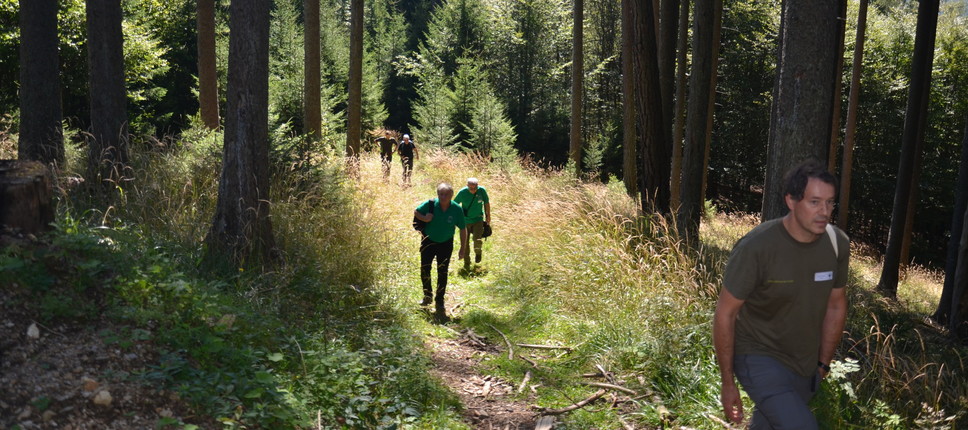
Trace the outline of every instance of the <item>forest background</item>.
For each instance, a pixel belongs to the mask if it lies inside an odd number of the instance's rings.
[[[553,0],[495,1],[373,0],[365,2],[362,130],[383,128],[412,133],[418,143],[464,150],[490,151],[491,140],[511,143],[517,151],[547,166],[562,166],[568,161],[570,99],[571,3]],[[726,0],[724,9],[706,197],[724,211],[759,212],[761,204],[777,48],[776,39],[780,6],[778,1],[747,2]],[[860,88],[849,223],[845,228],[854,238],[883,250],[889,227],[911,67],[917,3],[897,0],[882,0],[871,4]],[[125,73],[132,135],[141,140],[175,138],[192,123],[198,111],[194,1],[127,0],[123,2]],[[944,1],[939,18],[921,176],[915,215],[911,256],[924,265],[944,264],[945,254],[936,244],[945,243],[949,232],[965,113],[968,109],[968,39],[964,1]],[[582,172],[602,180],[623,177],[621,57],[621,11],[617,0],[588,0],[586,14],[582,136],[586,146]],[[273,2],[270,39],[270,134],[277,143],[303,133],[303,73],[302,0]],[[349,1],[323,1],[320,16],[324,143],[341,141],[336,136],[345,132]],[[89,123],[86,35],[83,0],[60,1],[59,25],[64,117],[69,129],[85,130]],[[17,132],[18,46],[17,1],[5,0],[0,3],[0,102],[8,134]],[[219,95],[225,97],[228,52],[228,1],[219,1],[216,13]],[[490,133],[473,136],[475,121],[494,121],[480,117],[484,105],[505,114]],[[846,35],[854,34],[857,8],[850,4]],[[851,61],[843,61],[844,107]],[[853,53],[853,37],[847,37],[844,53]]]
[[[506,1],[373,1],[365,2],[362,130],[389,129],[412,133],[419,144],[448,151],[480,151],[512,158],[518,153],[544,167],[565,167],[568,155],[571,49],[571,3],[551,0]],[[723,212],[757,212],[761,204],[774,81],[780,2],[725,1],[706,198]],[[888,232],[910,76],[917,4],[903,1],[879,1],[871,4],[861,83],[849,224],[844,227],[854,239],[882,252]],[[124,57],[129,119],[134,151],[185,146],[199,125],[196,83],[198,58],[195,53],[195,1],[124,0]],[[935,47],[930,98],[911,254],[916,262],[937,267],[944,263],[950,228],[968,98],[968,34],[965,2],[942,2]],[[323,125],[319,141],[303,140],[303,88],[302,1],[276,1],[272,8],[269,63],[269,145],[276,162],[294,153],[338,151],[345,139],[349,51],[349,1],[321,1]],[[621,13],[618,1],[590,0],[585,11],[583,140],[587,145],[580,172],[584,177],[610,184],[623,176],[621,58]],[[60,1],[59,26],[63,109],[69,145],[82,146],[89,121],[86,38],[83,1]],[[0,103],[6,137],[18,135],[18,53],[17,1],[0,1]],[[225,95],[228,51],[228,2],[216,2],[219,95]],[[857,5],[850,3],[846,34],[853,34]],[[841,78],[847,82],[851,71],[846,60]],[[848,37],[845,52],[853,51]]]

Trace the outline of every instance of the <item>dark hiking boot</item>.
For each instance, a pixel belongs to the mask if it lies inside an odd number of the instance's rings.
[[[429,296],[424,296],[423,300],[420,302],[420,306],[427,306],[431,304],[432,302],[432,298]]]
[[[446,314],[446,310],[442,300],[438,300],[436,303],[434,317],[435,320],[440,323],[445,323],[450,321],[450,318]]]
[[[482,255],[479,253],[475,253],[475,263],[480,263],[482,260]]]

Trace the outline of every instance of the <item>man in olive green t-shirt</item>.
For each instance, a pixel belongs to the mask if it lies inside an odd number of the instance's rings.
[[[722,381],[721,401],[727,418],[737,424],[743,422],[743,408],[736,382],[736,378],[756,405],[749,427],[754,430],[779,428],[817,429],[817,422],[807,404],[818,388],[820,379],[826,376],[845,324],[847,307],[846,289],[849,259],[849,240],[843,231],[829,224],[837,186],[836,178],[815,160],[809,160],[793,168],[785,177],[784,199],[790,212],[784,217],[762,223],[737,242],[728,260],[713,323],[714,344]]]
[[[453,239],[455,226],[459,231],[461,244],[459,252],[459,258],[463,258],[467,252],[467,232],[465,226],[464,213],[460,206],[452,201],[454,193],[453,188],[447,183],[442,183],[437,186],[438,199],[431,201],[425,201],[415,209],[414,216],[420,220],[427,223],[422,233],[422,241],[420,247],[420,272],[423,290],[422,306],[430,305],[432,296],[435,303],[435,315],[438,320],[443,322],[447,320],[444,304],[449,264],[453,249]],[[437,261],[437,288],[435,296],[431,286],[431,266],[435,257]]]
[[[473,245],[475,253],[475,263],[480,263],[482,259],[482,248],[484,225],[491,222],[491,214],[489,198],[485,187],[480,186],[477,178],[472,177],[467,179],[467,186],[458,191],[454,201],[460,205],[464,211],[465,221],[468,232],[468,236],[473,236]],[[470,268],[470,253],[468,252],[463,256],[465,270]]]

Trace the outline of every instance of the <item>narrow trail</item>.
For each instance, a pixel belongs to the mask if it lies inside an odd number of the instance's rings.
[[[486,342],[467,329],[462,329],[457,339],[427,338],[427,348],[431,353],[435,367],[432,373],[441,380],[460,398],[464,406],[462,413],[464,422],[473,428],[482,429],[534,429],[538,417],[526,401],[512,399],[517,390],[513,382],[479,372],[479,363],[489,354],[499,353],[496,347]]]
[[[430,373],[460,399],[463,408],[460,412],[462,420],[469,428],[490,430],[535,429],[540,416],[532,406],[536,396],[530,387],[520,387],[521,381],[510,381],[487,373],[484,361],[508,352],[501,338],[485,337],[460,321],[462,316],[469,308],[484,304],[473,303],[476,291],[487,286],[478,285],[460,271],[455,248],[451,264],[446,301],[447,313],[453,319],[441,327],[451,333],[429,334],[423,338],[424,346],[434,365]],[[433,196],[433,191],[438,179],[430,179],[418,164],[410,185],[404,185],[391,178],[387,188],[366,188],[362,190],[366,195],[378,197],[370,209],[379,214],[374,217],[381,220],[393,220],[386,228],[390,232],[402,225],[409,225],[411,204]],[[364,173],[382,185],[388,182],[377,179],[379,164],[375,158],[367,158],[363,164]],[[500,252],[496,241],[485,245],[483,268],[494,263],[493,256]],[[494,209],[496,218],[512,210],[505,200],[503,205]],[[427,154],[424,163],[438,163],[434,155]],[[500,195],[500,185],[487,189]],[[402,271],[416,270],[416,266],[403,266]],[[401,200],[406,201],[404,210],[399,210]],[[405,253],[413,249],[409,247],[398,252]],[[464,185],[454,182],[455,189]],[[483,186],[492,185],[485,179]],[[430,313],[426,315],[428,321],[432,320]],[[405,234],[414,234],[408,228]]]
[[[472,428],[486,430],[496,430],[535,429],[539,414],[531,407],[534,394],[529,387],[521,387],[521,381],[511,381],[486,373],[482,369],[481,362],[508,352],[500,339],[488,338],[461,324],[461,316],[468,303],[462,293],[465,288],[465,278],[454,273],[450,278],[451,287],[448,292],[447,314],[452,318],[451,322],[441,326],[451,332],[452,336],[428,336],[424,342],[434,364],[431,374],[438,378],[455,394],[459,397],[464,408],[461,412],[464,423]],[[521,394],[527,395],[522,399]]]

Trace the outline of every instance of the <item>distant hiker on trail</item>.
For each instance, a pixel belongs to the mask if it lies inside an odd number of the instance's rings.
[[[390,131],[385,131],[384,136],[376,139],[376,142],[379,146],[384,179],[389,177],[393,153],[397,151],[397,142],[391,135]]]
[[[784,199],[790,211],[786,216],[760,224],[737,242],[727,262],[713,323],[714,344],[722,381],[721,401],[727,420],[739,424],[744,420],[742,402],[734,378],[738,379],[755,405],[749,428],[754,430],[779,428],[818,429],[817,421],[807,404],[830,369],[829,365],[840,342],[847,313],[846,289],[850,252],[849,239],[843,231],[828,224],[835,204],[837,181],[817,160],[809,160],[793,168],[784,177]]]
[[[408,134],[404,134],[401,141],[398,146],[397,151],[401,158],[403,169],[402,179],[404,184],[410,184],[410,178],[413,167],[414,160],[419,157],[417,147]]]
[[[426,222],[420,247],[420,273],[423,290],[423,299],[420,306],[430,305],[432,296],[435,302],[435,316],[438,321],[445,323],[448,319],[445,310],[444,303],[447,281],[449,264],[453,249],[454,228],[459,229],[461,246],[458,255],[462,259],[467,253],[467,232],[461,207],[452,201],[454,194],[453,188],[447,183],[440,183],[437,187],[437,194],[438,198],[434,201],[425,201],[415,209],[414,216],[421,221]],[[435,257],[437,261],[437,288],[435,296],[431,286],[431,266]]]
[[[491,218],[490,204],[488,194],[484,186],[479,186],[477,178],[472,177],[467,179],[467,186],[461,189],[457,194],[454,201],[462,206],[464,214],[464,219],[467,226],[468,236],[473,235],[473,243],[475,254],[475,263],[480,263],[482,259],[482,247],[484,228],[485,224],[490,224]],[[470,254],[469,252],[463,256],[465,269],[470,269]]]

